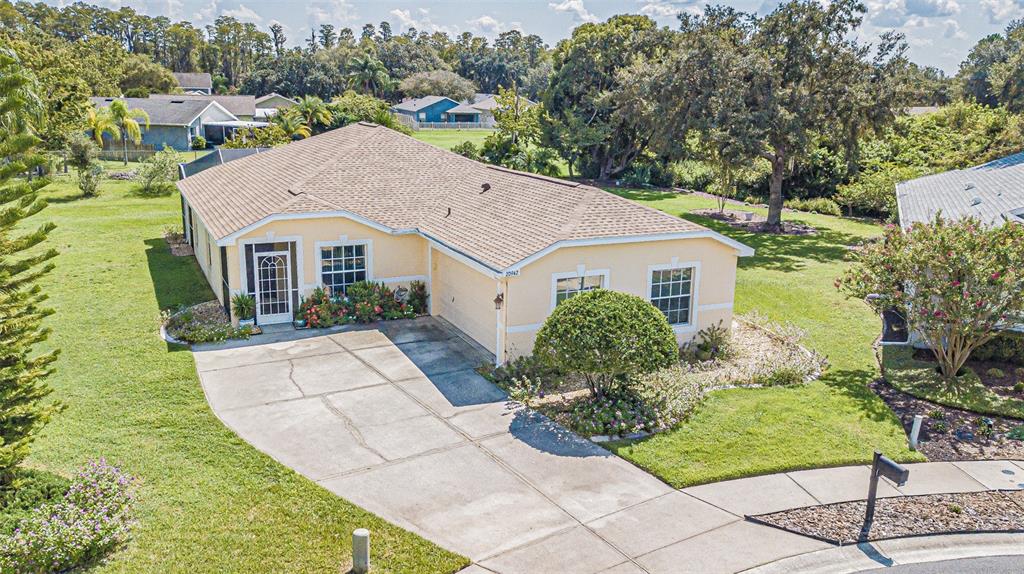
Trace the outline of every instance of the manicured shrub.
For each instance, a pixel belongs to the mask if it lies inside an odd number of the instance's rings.
[[[593,396],[602,396],[619,387],[630,377],[668,367],[677,362],[679,353],[674,334],[664,315],[648,302],[637,296],[609,290],[599,289],[575,296],[561,303],[550,315],[537,335],[534,352],[540,359],[566,373],[574,373],[584,378]]]
[[[1004,371],[995,367],[987,369],[986,374],[989,376],[995,378],[1001,378],[1005,377]]]
[[[476,161],[480,161],[481,157],[481,153],[480,148],[470,141],[466,141],[452,147],[450,151]]]
[[[40,506],[21,522],[13,534],[0,538],[0,569],[4,572],[32,573],[41,572],[61,572],[72,568],[91,564],[127,540],[134,522],[134,514],[136,479],[101,460],[88,464],[73,480],[61,502]]]
[[[60,502],[71,483],[69,479],[59,475],[36,469],[22,468],[17,471],[11,488],[4,490],[0,496],[0,535],[9,535],[13,533],[20,522],[29,516],[37,508],[45,504]]]
[[[330,293],[322,287],[318,287],[307,297],[303,298],[296,313],[296,319],[304,321],[308,327],[323,328],[355,322],[368,323],[384,319],[415,318],[416,312],[412,305],[398,301],[394,292],[383,284],[366,281],[360,281],[347,286],[345,293]]]
[[[196,150],[205,150],[207,147],[207,140],[202,136],[197,135],[192,139],[191,144],[191,149]]]
[[[978,347],[972,354],[973,359],[981,361],[997,361],[1020,365],[1024,365],[1024,335],[1015,332],[1005,331]]]

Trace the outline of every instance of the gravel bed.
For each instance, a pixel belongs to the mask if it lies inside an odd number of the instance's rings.
[[[910,536],[965,532],[993,532],[1024,531],[1024,495],[1018,491],[1010,493],[992,491],[987,492],[926,495],[878,499],[873,523],[868,539],[877,540]],[[797,533],[826,540],[836,544],[849,544],[858,542],[866,510],[866,501],[856,501],[794,509],[757,516],[757,520]]]
[[[915,415],[924,415],[918,450],[932,461],[1024,459],[1024,441],[1007,438],[1006,433],[1024,422],[1015,419],[993,416],[987,416],[993,423],[993,436],[986,438],[977,434],[977,421],[980,415],[969,411],[944,406],[912,396],[897,389],[884,380],[878,380],[870,384],[871,389],[878,394],[900,419],[909,437]]]

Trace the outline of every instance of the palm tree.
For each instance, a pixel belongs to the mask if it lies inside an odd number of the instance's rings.
[[[295,113],[279,113],[273,118],[273,122],[291,139],[301,139],[310,137],[311,133],[310,127],[306,124],[304,118]]]
[[[124,155],[124,166],[128,164],[127,142],[129,138],[137,145],[141,142],[142,136],[142,129],[138,120],[144,120],[144,125],[147,130],[150,126],[150,122],[148,114],[143,110],[136,108],[129,109],[124,100],[114,100],[108,108],[110,116],[120,132],[123,145]]]
[[[292,107],[289,112],[295,114],[304,122],[308,129],[312,129],[316,126],[329,126],[333,120],[333,115],[329,107],[321,98],[314,96],[305,96],[299,100],[297,105]]]
[[[360,86],[364,93],[376,96],[379,90],[382,94],[391,83],[391,79],[384,64],[369,54],[356,55],[348,62],[351,70],[348,75],[352,86]]]
[[[103,134],[109,134],[113,140],[121,137],[121,131],[111,116],[108,108],[93,108],[87,111],[87,129],[92,132],[93,138],[99,146],[103,147]]]

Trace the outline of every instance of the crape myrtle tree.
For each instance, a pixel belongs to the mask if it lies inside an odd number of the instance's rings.
[[[60,408],[59,404],[43,402],[52,390],[44,383],[56,358],[56,351],[33,355],[33,347],[47,338],[48,330],[41,327],[41,320],[52,312],[42,306],[45,297],[36,281],[53,268],[50,261],[57,252],[40,248],[54,225],[43,224],[33,230],[26,228],[26,220],[45,208],[45,202],[38,197],[38,190],[46,183],[45,179],[28,180],[19,176],[44,162],[43,158],[34,151],[39,140],[35,134],[42,121],[45,106],[36,93],[35,78],[26,71],[12,51],[0,50],[0,158],[0,490],[11,489],[17,467],[29,453],[30,444],[41,429]]]
[[[956,375],[976,348],[993,338],[999,327],[1021,319],[1024,308],[1024,226],[1010,223],[997,227],[985,227],[977,219],[947,220],[938,215],[930,224],[917,223],[905,230],[889,225],[881,241],[869,244],[855,254],[855,262],[836,283],[839,289],[848,295],[860,298],[876,295],[868,301],[878,312],[893,308],[904,315],[912,332],[917,332],[932,349],[943,377],[952,389],[956,391]]]

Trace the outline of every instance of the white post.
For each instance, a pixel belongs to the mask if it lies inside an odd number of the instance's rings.
[[[918,446],[918,441],[920,432],[924,417],[921,415],[915,415],[909,439],[909,448],[914,451],[916,451]]]
[[[353,563],[352,570],[353,574],[368,574],[370,567],[369,530],[361,528],[354,531],[352,537],[352,559]]]

